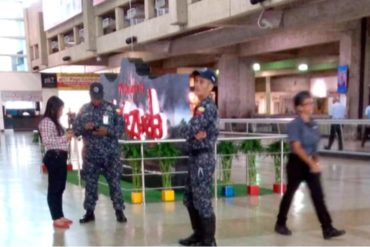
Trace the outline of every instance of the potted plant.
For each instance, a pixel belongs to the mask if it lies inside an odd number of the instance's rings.
[[[227,197],[232,197],[235,195],[235,191],[233,186],[231,184],[231,171],[233,158],[235,154],[236,154],[238,150],[237,145],[236,145],[232,142],[226,141],[222,141],[218,144],[217,148],[217,152],[220,157],[222,166],[222,180],[221,180],[223,185],[222,190],[222,194]]]
[[[260,140],[246,140],[241,143],[239,150],[247,156],[247,175],[249,183],[247,187],[248,194],[253,196],[258,195],[259,195],[260,190],[259,186],[257,182],[257,175],[256,158],[258,153],[263,151],[263,147]]]
[[[269,153],[267,154],[273,158],[275,177],[275,182],[273,186],[273,189],[274,193],[279,193],[285,192],[286,188],[286,184],[283,184],[281,178],[281,141],[276,141],[278,142],[271,143],[268,147],[266,151]],[[287,155],[289,151],[289,145],[285,142],[283,142],[283,162],[287,159]]]
[[[179,156],[180,153],[173,143],[160,143],[155,145],[151,148],[147,150],[148,157],[153,157],[162,158],[159,160],[159,164],[162,180],[162,187],[164,188],[161,193],[162,197],[162,201],[175,201],[175,195],[174,190],[170,187],[172,187],[171,174],[171,169],[173,165],[177,162],[175,157]]]
[[[132,182],[134,190],[134,191],[131,192],[131,199],[132,203],[137,204],[138,204],[142,203],[143,199],[143,194],[141,190],[142,183],[141,178],[141,164],[140,160],[141,156],[141,148],[140,144],[124,144],[123,147],[124,157],[129,160],[128,161],[128,162],[132,169]]]

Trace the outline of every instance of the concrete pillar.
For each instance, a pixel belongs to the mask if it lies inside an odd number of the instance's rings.
[[[271,77],[266,77],[266,82],[265,80],[266,86],[266,113],[270,115],[272,114],[272,106],[271,108],[272,103],[271,88]]]
[[[115,17],[116,29],[117,31],[122,29],[126,27],[125,25],[124,14],[124,9],[120,7],[116,7],[115,10]]]
[[[365,52],[365,58],[364,83],[364,96],[363,109],[366,109],[366,105],[367,107],[370,103],[370,99],[369,95],[370,91],[369,89],[370,85],[370,18],[368,18],[367,21],[366,41]]]
[[[95,17],[93,2],[94,1],[89,0],[83,1],[83,13],[84,35],[84,41],[86,45],[86,50],[89,51],[96,51],[96,38],[97,34],[98,36],[102,35],[102,33],[101,18],[98,17],[98,21],[100,19],[100,23],[99,24],[97,20],[94,19]],[[100,24],[100,30],[98,26],[96,25]],[[101,33],[98,32],[101,31]]]
[[[4,122],[3,113],[4,115],[3,110],[3,103],[0,98],[0,131],[4,131],[5,127],[4,124]]]
[[[76,26],[74,27],[73,28],[73,32],[74,42],[77,44],[81,43],[80,42],[79,28]]]
[[[145,8],[145,19],[147,20],[152,18],[155,17],[155,1],[153,0],[145,0],[144,6]]]
[[[225,118],[233,118],[231,117],[244,118],[249,117],[255,113],[255,77],[250,62],[233,54],[225,54],[219,59],[218,68],[220,72],[219,77],[218,92],[219,96],[218,104],[220,117]]]
[[[171,25],[183,25],[187,24],[188,20],[188,5],[186,1],[180,0],[172,0],[170,1],[169,2],[169,11],[171,18]]]
[[[359,21],[357,28],[343,33],[340,42],[340,65],[349,65],[349,78],[348,82],[347,103],[348,110],[349,114],[349,118],[359,118],[359,96],[361,88],[360,87],[360,70],[361,48],[361,26]]]
[[[59,51],[61,51],[65,49],[64,36],[63,34],[58,34],[58,45]]]
[[[41,65],[47,65],[48,63],[48,44],[46,36],[46,32],[44,32],[44,28],[43,19],[42,13],[39,13],[38,16],[39,21],[40,25],[39,30],[38,29],[40,39],[39,48],[39,56],[41,60]]]

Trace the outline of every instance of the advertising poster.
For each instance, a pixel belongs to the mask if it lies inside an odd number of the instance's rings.
[[[349,69],[348,65],[342,65],[338,66],[338,81],[337,92],[342,94],[347,93],[348,87],[348,81]]]
[[[91,83],[99,81],[99,75],[97,74],[83,74],[63,73],[58,73],[57,76],[57,87],[58,89],[67,90],[89,90],[90,85]]]
[[[57,88],[57,74],[55,73],[41,73],[41,78],[42,88]]]
[[[126,134],[133,139],[153,139],[180,138],[182,126],[188,122],[191,117],[190,107],[188,98],[189,92],[189,75],[169,74],[155,78],[149,77],[149,70],[146,65],[138,60],[130,60],[124,59],[121,64],[121,70],[120,74],[115,76],[111,74],[101,76],[100,80],[104,87],[106,100],[117,104],[125,120],[126,128]]]

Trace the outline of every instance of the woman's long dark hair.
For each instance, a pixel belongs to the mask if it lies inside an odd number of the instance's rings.
[[[64,130],[59,121],[58,117],[58,113],[60,109],[60,108],[64,106],[64,103],[59,97],[55,96],[51,96],[47,102],[46,109],[43,118],[49,118],[55,125],[58,132],[58,135],[61,136],[64,134]]]
[[[301,106],[303,105],[305,100],[312,97],[310,93],[311,92],[306,91],[302,91],[298,93],[297,93],[294,98],[293,101],[295,107]]]

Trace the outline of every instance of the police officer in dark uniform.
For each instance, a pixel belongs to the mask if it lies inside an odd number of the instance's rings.
[[[200,101],[194,111],[194,115],[190,121],[186,129],[186,138],[189,151],[189,173],[184,195],[184,204],[188,210],[192,226],[194,232],[190,237],[180,240],[179,243],[186,246],[193,245],[216,246],[215,235],[215,216],[211,200],[212,196],[211,187],[212,177],[214,173],[216,161],[215,158],[215,145],[218,135],[218,111],[211,94],[214,87],[217,81],[217,77],[213,71],[209,69],[204,69],[206,70],[193,72],[193,76],[195,76],[195,93]]]
[[[100,174],[104,175],[109,185],[110,195],[116,214],[117,221],[122,223],[127,221],[123,211],[124,205],[120,183],[121,176],[123,168],[120,162],[120,150],[118,140],[122,136],[124,129],[124,121],[122,117],[118,115],[116,107],[112,104],[103,100],[104,93],[102,84],[98,83],[92,83],[90,87],[90,92],[91,102],[82,107],[73,124],[73,130],[76,136],[82,136],[84,145],[83,150],[83,165],[82,176],[86,183],[84,206],[86,213],[80,221],[80,223],[86,223],[95,220],[94,212],[98,195],[98,182]]]
[[[286,224],[287,216],[293,197],[301,182],[306,182],[310,190],[312,199],[316,212],[318,218],[321,224],[324,239],[328,239],[346,234],[344,230],[337,230],[332,225],[332,220],[325,203],[324,199],[324,195],[321,183],[321,169],[318,157],[318,146],[320,139],[320,133],[317,123],[312,119],[313,105],[313,100],[309,92],[304,91],[297,94],[294,99],[294,105],[298,114],[297,118],[288,124],[288,137],[291,147],[291,151],[287,165],[287,189],[281,201],[280,208],[275,227],[275,231],[282,235],[292,235]]]

